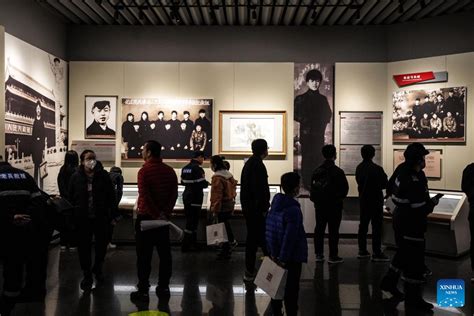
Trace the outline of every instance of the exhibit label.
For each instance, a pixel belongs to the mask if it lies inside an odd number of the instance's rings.
[[[427,71],[429,72],[423,72],[404,74],[394,75],[393,77],[398,86],[401,87],[410,85],[415,84],[424,83],[447,82],[448,75],[447,71],[439,72]]]

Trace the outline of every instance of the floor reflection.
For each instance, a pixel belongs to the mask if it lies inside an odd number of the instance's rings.
[[[271,315],[270,299],[262,290],[246,291],[242,279],[244,268],[244,251],[235,252],[231,261],[223,263],[216,263],[214,253],[204,252],[197,254],[181,254],[177,249],[173,251],[174,273],[171,282],[169,297],[157,298],[155,294],[155,284],[150,287],[150,301],[142,304],[133,304],[129,299],[130,292],[135,290],[136,274],[135,265],[135,251],[133,247],[123,247],[108,253],[104,271],[107,271],[106,278],[102,284],[96,286],[90,294],[84,294],[79,289],[79,283],[82,277],[77,258],[77,253],[68,252],[60,253],[55,247],[50,254],[50,264],[48,274],[48,294],[45,304],[18,304],[12,315],[54,316],[73,315],[127,315],[132,312],[158,309],[174,315],[247,315],[251,316],[264,315]],[[419,315],[416,313],[406,313],[403,303],[393,302],[385,296],[380,289],[379,283],[387,268],[388,264],[376,264],[368,260],[355,259],[357,244],[341,245],[341,254],[346,260],[342,265],[315,264],[313,259],[305,266],[300,285],[299,315],[333,315],[337,316],[350,315]],[[425,297],[432,302],[436,302],[436,280],[443,278],[464,278],[466,282],[466,306],[460,309],[435,309],[435,315],[472,315],[472,289],[468,281],[470,274],[469,258],[462,258],[457,260],[427,257],[426,262],[434,272],[425,287]],[[154,264],[151,281],[156,280],[158,267]]]

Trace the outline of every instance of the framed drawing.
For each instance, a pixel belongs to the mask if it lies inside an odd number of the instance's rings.
[[[116,135],[116,122],[117,104],[118,96],[85,96],[85,139],[115,139]]]
[[[426,165],[424,171],[427,178],[432,179],[441,179],[442,173],[442,150],[436,149],[428,149],[430,153],[425,157]],[[403,154],[405,149],[394,149],[393,162],[394,169],[405,160]]]
[[[287,151],[286,134],[286,111],[219,111],[219,153],[225,155],[247,155],[251,154],[251,145],[252,141],[259,138],[263,138],[267,141],[269,148],[269,155],[275,155],[277,156],[286,155]]]

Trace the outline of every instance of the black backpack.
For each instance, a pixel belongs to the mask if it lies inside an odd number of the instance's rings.
[[[327,168],[322,167],[318,167],[313,173],[312,178],[310,196],[310,200],[314,202],[318,202],[323,200],[327,198],[330,179],[329,172]]]

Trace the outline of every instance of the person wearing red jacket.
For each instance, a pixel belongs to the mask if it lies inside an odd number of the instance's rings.
[[[149,280],[151,269],[151,263],[153,250],[156,246],[160,260],[159,265],[159,275],[158,284],[156,288],[156,293],[158,297],[162,297],[169,296],[169,281],[171,277],[172,269],[172,260],[168,225],[143,231],[141,229],[141,222],[152,220],[168,220],[171,214],[176,202],[178,191],[178,181],[175,171],[169,166],[163,163],[160,157],[161,153],[161,144],[156,141],[150,140],[145,143],[142,153],[145,163],[138,173],[138,193],[139,191],[136,225],[136,246],[137,258],[138,290],[131,293],[131,301],[139,300],[144,301],[149,300],[149,289],[150,285]]]

